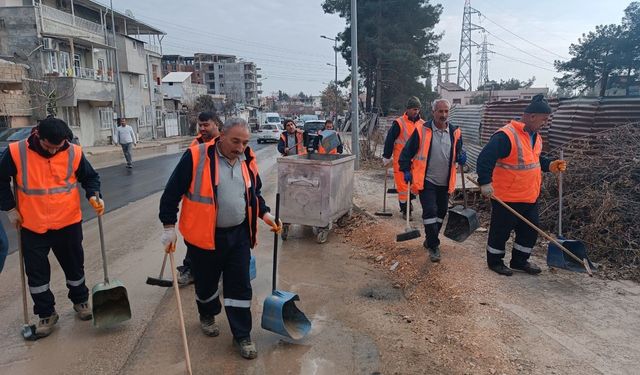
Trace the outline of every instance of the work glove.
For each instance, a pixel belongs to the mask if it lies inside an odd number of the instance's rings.
[[[456,161],[459,165],[464,166],[466,163],[467,159],[467,155],[465,150],[461,150],[461,152],[457,155],[456,160]]]
[[[92,196],[89,200],[90,205],[92,206],[96,213],[96,214],[100,216],[103,215],[105,206],[104,207],[104,202],[102,199],[95,196]]]
[[[7,211],[7,215],[8,219],[13,225],[17,225],[22,223],[22,218],[19,212],[16,208],[10,209],[12,210]]]
[[[549,168],[550,172],[557,174],[558,173],[566,171],[567,165],[566,161],[564,160],[556,160],[552,162],[551,161]]]
[[[404,180],[406,183],[410,183],[412,180],[412,175],[411,171],[404,171]]]
[[[489,198],[493,197],[494,191],[493,187],[491,183],[487,183],[489,184],[482,185],[480,186],[481,194],[486,197]]]
[[[281,233],[283,225],[280,219],[277,220],[277,224],[275,218],[271,213],[267,213],[263,216],[263,220],[267,225],[271,226],[271,232],[273,232],[279,234]]]
[[[175,251],[175,246],[177,239],[177,235],[174,226],[168,226],[163,228],[163,232],[161,238],[161,242],[164,247],[166,253],[171,253]]]
[[[383,167],[387,167],[392,163],[392,159],[391,158],[387,159],[388,158],[384,158],[382,159]]]

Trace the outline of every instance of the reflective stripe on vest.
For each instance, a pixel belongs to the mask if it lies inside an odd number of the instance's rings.
[[[517,160],[518,164],[516,165],[507,164],[499,161],[496,164],[497,167],[501,167],[506,169],[517,170],[527,170],[531,169],[540,168],[540,162],[526,164],[524,160],[524,153],[523,146],[521,140],[516,131],[512,126],[508,126],[502,129],[505,131],[508,131],[512,134],[516,144],[517,154]]]
[[[195,175],[193,192],[189,190],[185,195],[186,198],[192,201],[201,203],[206,204],[214,204],[213,197],[214,196],[208,197],[200,195],[201,190],[202,186],[202,178],[204,170],[206,163],[206,151],[207,143],[202,143],[198,145],[198,149],[199,155],[196,168],[196,173]]]
[[[27,149],[26,139],[18,143],[18,148],[20,156],[20,160],[22,173],[22,186],[17,186],[25,195],[43,195],[61,193],[66,193],[77,187],[77,183],[72,183],[70,182],[73,172],[73,163],[75,156],[75,149],[71,144],[68,150],[68,159],[66,175],[64,180],[65,186],[61,187],[44,189],[29,189],[28,176]]]
[[[404,117],[399,117],[397,120],[399,126],[400,126],[401,130],[400,134],[396,139],[394,143],[396,144],[400,144],[404,146],[409,139],[410,135],[409,130],[407,124],[404,119]]]

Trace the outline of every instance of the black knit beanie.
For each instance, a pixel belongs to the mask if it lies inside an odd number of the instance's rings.
[[[408,99],[407,106],[406,108],[408,109],[421,108],[421,103],[419,99],[415,96],[413,96]]]
[[[525,108],[524,113],[532,113],[551,114],[552,110],[548,103],[543,94],[536,94],[532,99],[530,104]]]

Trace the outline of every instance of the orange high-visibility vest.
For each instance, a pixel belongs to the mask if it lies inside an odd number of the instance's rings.
[[[412,134],[415,128],[420,127],[424,124],[424,120],[420,119],[415,122],[410,121],[405,113],[403,116],[399,117],[395,120],[400,128],[400,133],[396,139],[394,143],[393,154],[393,163],[394,171],[399,171],[399,157],[402,150]]]
[[[420,143],[419,149],[412,162],[412,175],[413,179],[412,188],[412,192],[415,194],[424,189],[424,182],[426,174],[428,158],[432,139],[433,131],[430,123],[427,123],[422,126],[416,128],[415,131],[418,132]],[[456,169],[457,145],[461,137],[461,129],[456,127],[453,131],[453,140],[450,164],[450,172],[448,188],[449,195],[454,192],[456,184]],[[449,127],[449,131],[452,131],[452,127]]]
[[[513,120],[496,132],[504,132],[508,137],[511,144],[511,153],[505,158],[498,159],[492,175],[492,183],[494,190],[494,195],[504,201],[509,202],[535,203],[539,195],[542,179],[542,173],[539,159],[542,149],[542,140],[539,134],[536,134],[535,144],[532,148],[530,135],[524,129],[524,123]]]
[[[297,131],[296,132],[296,145],[297,153],[298,155],[305,154],[307,153],[306,149],[304,146],[303,136],[303,132]],[[282,133],[281,134],[281,140],[283,140],[285,146],[285,150],[287,150],[291,147],[293,147],[293,145],[288,145],[288,140],[287,133],[286,131]]]
[[[215,250],[215,235],[217,216],[217,203],[213,187],[218,185],[218,154],[214,151],[214,158],[216,177],[212,183],[210,160],[207,149],[210,145],[215,147],[215,143],[205,142],[189,148],[192,158],[192,178],[188,192],[183,196],[179,224],[179,229],[185,240],[189,243],[206,250]],[[246,161],[240,161],[245,184],[245,194],[247,202],[247,209],[252,247],[256,245],[257,231],[257,218],[259,214],[257,202],[251,202],[250,188],[256,186],[258,171],[254,153],[247,147],[248,152],[245,151]]]
[[[9,151],[18,171],[16,176],[18,208],[19,212],[23,219],[22,226],[36,233],[44,233],[50,230],[57,230],[81,221],[80,195],[77,186],[77,179],[75,173],[79,166],[82,155],[82,150],[80,146],[70,143],[67,149],[59,152],[50,158],[46,158],[28,148],[28,140],[23,140],[9,145]]]
[[[198,145],[202,143],[204,143],[202,137],[202,135],[198,135],[198,136],[194,138],[194,139],[189,146],[189,147]]]

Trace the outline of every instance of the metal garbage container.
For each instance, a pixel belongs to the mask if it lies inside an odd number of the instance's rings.
[[[278,191],[281,197],[281,221],[285,223],[282,234],[282,240],[287,239],[290,224],[304,225],[313,227],[317,242],[322,243],[326,242],[329,231],[335,221],[339,220],[343,221],[351,215],[353,195],[354,165],[355,156],[349,155],[312,153],[278,158]]]

